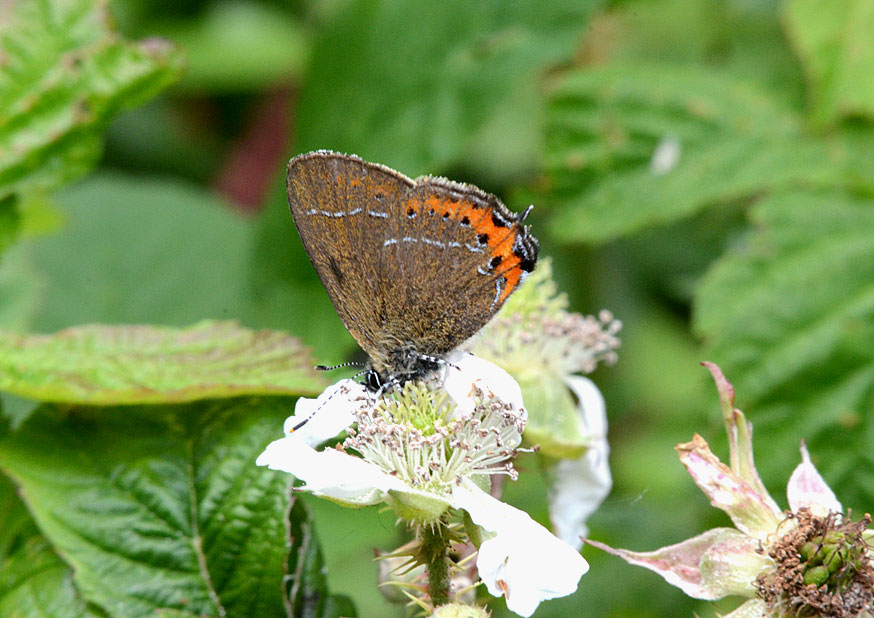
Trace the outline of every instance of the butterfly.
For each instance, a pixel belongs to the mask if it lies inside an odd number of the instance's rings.
[[[414,180],[392,169],[354,156],[328,151],[318,151],[294,157],[287,166],[287,187],[290,209],[304,247],[342,322],[370,359],[364,383],[373,391],[421,377],[438,368],[445,356],[484,326],[536,265],[540,245],[523,223],[532,207],[520,214],[513,213],[496,197],[471,185],[425,175]]]

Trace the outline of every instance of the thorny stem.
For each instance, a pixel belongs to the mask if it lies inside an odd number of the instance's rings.
[[[447,523],[443,519],[431,525],[424,525],[421,530],[422,538],[421,549],[428,575],[429,587],[429,593],[433,607],[435,607],[448,603],[450,599],[449,593],[450,585],[448,551],[450,544],[450,540],[446,534],[447,530]]]

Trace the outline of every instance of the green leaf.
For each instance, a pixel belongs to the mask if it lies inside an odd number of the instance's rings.
[[[18,618],[95,618],[101,615],[91,611],[74,585],[72,570],[62,562],[43,538],[36,536],[27,540],[12,556],[0,562],[0,615]]]
[[[0,615],[27,618],[69,618],[94,615],[86,607],[72,581],[72,572],[60,559],[40,533],[22,501],[18,497],[14,486],[7,477],[0,475],[0,575]]]
[[[286,398],[226,400],[185,406],[104,408],[57,408],[45,405],[16,432],[0,439],[0,465],[13,477],[42,532],[74,571],[75,583],[85,598],[116,618],[141,617],[163,609],[203,616],[284,616],[282,593],[283,566],[288,550],[283,519],[290,476],[255,466],[255,458],[271,440],[281,434],[281,422],[291,408]]]
[[[0,29],[0,199],[14,193],[51,189],[92,169],[100,153],[100,135],[108,120],[122,110],[146,100],[179,77],[180,58],[169,43],[154,38],[135,43],[123,41],[112,29],[105,1],[81,0],[70,1],[43,0],[12,3]]]
[[[0,198],[0,257],[4,253],[5,249],[12,244],[16,237],[20,226],[20,215],[17,208],[17,202],[16,195],[10,195]]]
[[[286,567],[288,576],[284,579],[285,592],[288,604],[288,615],[294,618],[333,618],[358,616],[351,601],[341,596],[327,596],[327,580],[324,561],[309,513],[302,501],[292,496],[287,520],[290,546]]]
[[[593,10],[601,4],[600,0],[511,0],[488,0],[483,2],[406,0],[349,3],[316,43],[307,85],[302,92],[297,114],[298,145],[303,151],[324,148],[353,152],[415,175],[442,169],[459,160],[477,144],[478,131],[487,129],[497,110],[520,92],[539,100],[538,76],[549,66],[571,57]]]
[[[172,40],[186,51],[187,70],[178,87],[184,89],[206,90],[210,92],[223,91],[257,90],[275,87],[277,83],[298,80],[305,64],[308,47],[304,30],[289,14],[286,8],[265,3],[239,0],[226,0],[207,4],[197,20],[178,20],[165,24],[150,24],[151,28]]]
[[[324,380],[316,376],[310,356],[297,340],[280,332],[247,330],[232,322],[205,321],[185,329],[144,326],[113,326],[93,325],[68,329],[52,335],[20,335],[0,331],[0,389],[37,400],[99,405],[134,403],[165,403],[254,394],[317,394],[325,387]]]
[[[557,207],[550,228],[560,240],[602,242],[652,226],[682,219],[711,206],[734,202],[797,183],[839,184],[851,176],[844,166],[844,152],[831,152],[825,145],[805,138],[797,118],[753,86],[701,68],[635,65],[574,72],[558,82],[550,105],[547,161],[549,201]],[[653,156],[659,147],[675,149],[676,161],[661,169],[653,165]]]
[[[30,330],[51,332],[75,325],[89,323],[189,325],[206,318],[238,317],[246,301],[246,285],[254,230],[248,222],[230,211],[224,202],[198,188],[166,179],[144,179],[121,175],[100,174],[91,177],[58,195],[59,205],[67,219],[67,227],[59,233],[15,246],[12,251],[29,253],[30,262],[44,280],[38,313],[33,317]]]
[[[874,4],[866,0],[787,0],[783,5],[783,14],[787,32],[803,64],[809,86],[813,117],[818,123],[829,124],[851,115],[863,115],[874,119]]]
[[[0,565],[28,538],[37,535],[38,531],[28,513],[25,506],[18,497],[14,486],[6,476],[0,474]]]
[[[804,438],[825,477],[836,486],[845,506],[864,509],[874,502],[874,458],[870,446],[874,437],[874,370],[870,344],[874,339],[874,202],[837,192],[786,193],[764,199],[751,211],[757,228],[745,246],[726,256],[707,276],[696,299],[695,327],[710,342],[710,360],[718,363],[735,386],[739,405],[746,410],[760,436],[767,436],[769,451],[758,459],[768,481],[785,483],[788,473],[799,461],[798,444]]]

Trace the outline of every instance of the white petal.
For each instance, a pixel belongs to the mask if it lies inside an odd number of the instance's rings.
[[[315,446],[339,434],[354,422],[352,411],[372,399],[364,386],[346,378],[327,388],[317,399],[299,398],[296,403],[294,415],[286,419],[284,426],[284,434],[289,435],[293,432],[311,446]]]
[[[583,457],[575,460],[561,460],[556,466],[553,473],[553,482],[550,492],[550,517],[557,536],[577,549],[581,547],[583,537],[587,536],[588,529],[585,523],[589,517],[600,505],[612,489],[612,480],[608,461],[609,447],[606,437],[607,427],[606,409],[603,397],[593,382],[587,378],[572,375],[565,380],[579,400],[578,409],[586,432],[593,440]]]
[[[521,389],[515,379],[503,369],[492,363],[465,352],[456,351],[448,356],[443,387],[457,404],[459,412],[471,412],[475,404],[471,394],[475,388],[482,390],[487,397],[495,397],[519,410],[524,410]]]
[[[579,579],[588,569],[588,564],[576,550],[553,535],[523,512],[495,499],[471,483],[463,483],[453,489],[453,501],[456,507],[466,510],[476,524],[494,535],[481,543],[477,557],[477,568],[481,579],[492,596],[505,596],[508,609],[521,616],[531,616],[542,601],[571,594],[577,589]]]
[[[808,507],[813,515],[821,517],[827,516],[829,512],[842,513],[844,508],[811,462],[806,446],[802,442],[801,449],[802,463],[798,465],[791,475],[787,488],[787,497],[791,511],[796,512],[803,507]]]
[[[256,464],[290,473],[307,483],[302,489],[346,504],[357,505],[375,504],[384,501],[387,492],[392,489],[399,490],[409,489],[402,481],[383,472],[377,467],[361,459],[333,449],[317,452],[296,434],[272,442],[258,458]]]

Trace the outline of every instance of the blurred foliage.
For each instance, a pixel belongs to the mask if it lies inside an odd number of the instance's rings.
[[[725,523],[694,487],[671,448],[699,431],[724,455],[718,397],[699,361],[714,360],[735,384],[738,404],[754,424],[757,461],[769,490],[779,495],[806,439],[814,460],[845,505],[859,512],[874,509],[874,362],[874,271],[874,13],[866,0],[678,0],[429,2],[425,0],[117,0],[109,5],[73,0],[26,0],[0,4],[0,321],[5,340],[87,324],[149,324],[179,333],[202,320],[238,320],[243,328],[284,331],[310,345],[316,362],[342,362],[356,353],[299,244],[284,196],[284,165],[291,154],[321,147],[352,152],[414,175],[445,174],[498,193],[515,211],[535,202],[530,222],[575,312],[610,308],[625,324],[619,364],[591,376],[604,390],[610,416],[614,493],[590,523],[594,539],[639,550],[653,549]],[[305,604],[329,590],[351,596],[361,616],[402,616],[378,595],[371,548],[391,549],[404,538],[391,515],[372,509],[354,512],[307,498],[286,521],[285,478],[253,466],[254,457],[279,431],[293,404],[281,397],[227,399],[230,392],[205,389],[214,399],[191,404],[111,407],[34,404],[3,394],[0,465],[14,483],[0,478],[0,615],[34,615],[32,598],[58,616],[131,615],[161,607],[166,615],[284,615],[295,598],[321,616],[353,612],[341,599]],[[713,616],[734,604],[698,605],[654,576],[585,549],[593,567],[574,596],[543,604],[535,616]],[[547,522],[546,489],[534,458],[521,460],[522,479],[507,486],[506,498]],[[131,350],[100,342],[93,368],[69,358],[67,388],[101,384],[102,368],[124,362]],[[311,392],[318,378],[305,371],[309,354],[292,343],[290,369],[301,373],[290,394]],[[20,363],[63,370],[52,336],[49,357]],[[182,376],[200,390],[209,365]],[[40,398],[40,392],[10,386],[6,365],[2,388]],[[305,572],[293,587],[282,577]]]
[[[169,42],[152,38],[138,43],[125,42],[112,31],[105,2],[17,2],[5,4],[1,10],[7,14],[0,22],[0,201],[0,252],[4,247],[8,217],[2,213],[11,208],[25,209],[32,194],[52,189],[89,171],[99,159],[102,133],[110,119],[120,111],[143,102],[179,77],[181,57]]]
[[[418,175],[441,170],[464,160],[479,132],[489,125],[496,113],[513,113],[506,106],[510,100],[526,112],[506,129],[523,132],[537,121],[524,99],[540,96],[537,85],[544,69],[571,56],[597,0],[573,0],[538,3],[523,1],[490,0],[473,3],[457,0],[432,3],[386,0],[379,2],[354,2],[321,32],[313,49],[310,73],[297,110],[298,141],[301,151],[323,148],[351,152]],[[537,141],[500,145],[506,148],[537,147]]]
[[[874,83],[871,78],[871,71],[874,66],[874,41],[870,35],[874,28],[874,10],[866,0],[840,0],[834,3],[817,0],[788,0],[782,8],[788,33],[796,47],[808,78],[811,102],[811,117],[817,123],[837,124],[842,117],[862,115],[874,120]]]

